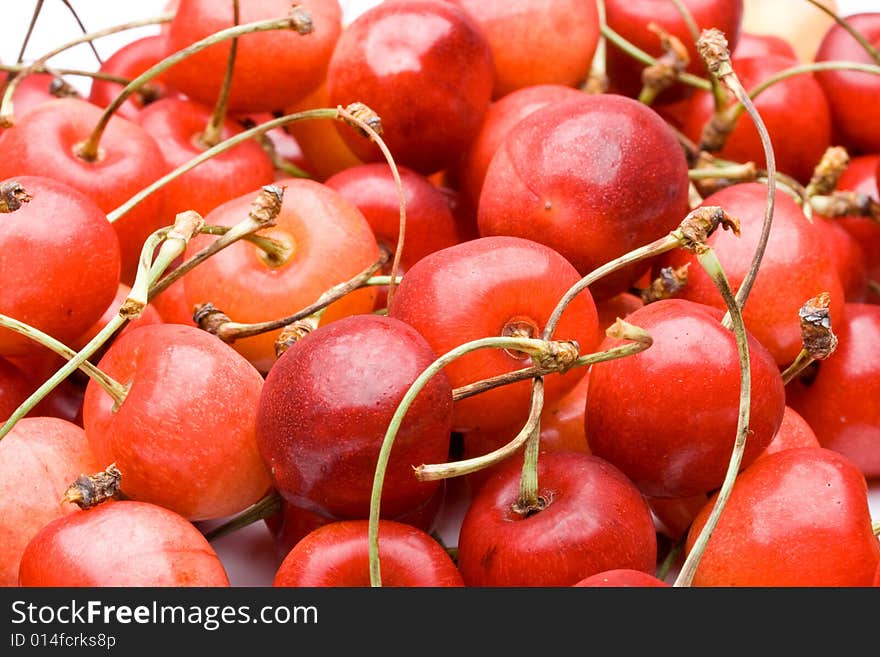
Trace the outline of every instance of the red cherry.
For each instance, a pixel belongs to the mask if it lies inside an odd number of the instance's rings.
[[[326,83],[330,107],[345,106],[357,101],[364,103],[377,113],[382,121],[383,137],[397,164],[428,174],[444,169],[459,157],[475,136],[490,100],[493,81],[492,55],[487,41],[477,24],[461,9],[450,3],[427,0],[400,0],[374,6],[358,16],[341,34],[329,64]],[[337,124],[345,141],[358,158],[364,161],[382,160],[378,147],[350,128]]]
[[[576,0],[528,0],[512,3],[502,0],[451,0],[471,15],[487,38],[491,48],[495,73],[494,78],[493,97],[498,98],[523,87],[539,84],[557,84],[573,87],[583,82],[587,77],[599,37],[599,20],[595,3]]]
[[[788,449],[799,447],[822,447],[814,431],[804,418],[791,407],[786,405],[781,426],[763,453],[757,458],[764,458],[771,454]]]
[[[773,34],[761,34],[742,31],[740,35],[736,48],[731,52],[731,56],[736,59],[743,59],[749,57],[782,56],[799,61],[799,58],[792,44],[781,36]]]
[[[692,586],[807,586],[870,586],[880,558],[880,544],[873,533],[864,477],[850,461],[833,451],[821,448],[796,448],[779,452],[755,462],[740,474],[709,541],[692,582]],[[695,520],[687,538],[686,551],[690,552],[714,504],[714,495]]]
[[[28,544],[22,557],[18,585],[25,587],[225,587],[230,584],[224,568],[215,551],[201,533],[188,521],[170,510],[148,503],[127,500],[105,502],[94,508],[62,517],[45,525]]]
[[[275,180],[274,167],[269,157],[255,140],[249,140],[203,162],[165,186],[166,211],[171,215],[188,210],[193,210],[204,216],[223,203],[271,183]],[[193,101],[176,98],[168,98],[152,103],[141,111],[135,120],[154,137],[170,169],[174,169],[204,152],[208,147],[199,141],[211,119],[212,108]],[[227,139],[243,131],[241,125],[227,118],[221,131],[221,139]]]
[[[694,38],[674,3],[658,0],[646,2],[633,2],[626,0],[605,0],[607,25],[632,44],[655,57],[662,54],[661,39],[647,27],[653,22],[679,39],[688,50],[690,62],[686,71],[699,76],[707,76],[705,64],[696,49]],[[743,12],[743,0],[684,0],[684,4],[700,29],[715,27],[723,32],[732,51],[736,48],[741,31]],[[636,98],[642,86],[641,73],[644,65],[609,41],[607,53],[607,71],[613,91]],[[669,102],[687,96],[693,88],[677,83],[659,95],[662,102]]]
[[[159,323],[140,326],[116,338],[97,366],[129,390],[117,409],[112,398],[94,379],[88,383],[83,406],[83,423],[91,445],[102,461],[115,462],[122,474],[122,490],[129,498],[159,504],[195,521],[236,514],[260,499],[270,487],[269,475],[258,453],[255,435],[256,406],[264,382],[258,371],[228,345],[208,333],[191,326]]]
[[[658,533],[663,535],[677,542],[683,538],[693,522],[695,516],[706,504],[707,496],[704,492],[695,495],[683,497],[661,497],[645,496],[646,501],[651,509]]]
[[[496,152],[486,172],[479,203],[478,222],[481,235],[516,235],[546,244],[566,257],[582,275],[623,254],[659,238],[676,228],[688,211],[688,182],[686,157],[672,130],[652,109],[630,98],[600,93],[547,106],[523,119]],[[597,301],[626,290],[650,265],[640,264],[603,278],[589,288]]]
[[[860,247],[864,257],[865,275],[869,280],[880,281],[880,223],[869,217],[843,217],[834,219],[853,237]],[[854,156],[838,181],[837,189],[865,194],[871,197],[876,201],[880,201],[876,172],[880,164],[880,154]],[[866,300],[876,303],[880,300],[880,295],[867,293]]]
[[[276,489],[291,503],[320,514],[346,518],[368,518],[377,457],[390,421],[411,383],[437,358],[428,343],[416,330],[396,318],[371,315],[360,315],[344,318],[311,332],[285,351],[268,373],[257,411],[256,423],[258,447],[272,474]],[[412,469],[420,464],[446,461],[449,449],[452,401],[448,378],[442,371],[416,396],[395,439],[383,484],[381,511],[391,518],[420,506],[438,490],[439,482],[419,482]]]
[[[656,301],[633,312],[627,320],[647,331],[654,338],[651,347],[635,355],[592,365],[590,372],[590,388],[586,404],[586,432],[592,452],[617,466],[647,495],[658,497],[686,497],[715,490],[722,484],[728,468],[737,428],[740,384],[738,357],[734,333],[721,325],[722,312],[705,305],[678,299]],[[749,349],[752,389],[749,432],[741,462],[742,470],[766,448],[781,424],[786,399],[781,375],[769,352],[749,333]],[[619,342],[608,337],[599,348],[608,348]]]
[[[28,175],[49,177],[73,187],[92,199],[103,212],[110,212],[166,173],[168,168],[154,139],[139,126],[121,117],[112,117],[101,139],[99,157],[90,163],[75,154],[76,146],[88,138],[103,112],[88,101],[71,98],[63,98],[44,103],[16,119],[15,127],[0,134],[0,153],[15,153],[15,157],[0,158],[0,178]],[[118,236],[122,262],[121,279],[128,284],[132,284],[144,241],[154,231],[173,222],[173,218],[165,214],[162,190],[147,198],[112,224]]]
[[[163,321],[167,323],[176,323],[195,326],[193,319],[194,309],[186,300],[184,288],[184,282],[183,277],[173,283],[150,300],[149,305],[157,311]]]
[[[551,103],[583,97],[583,92],[575,88],[558,84],[539,84],[520,88],[498,99],[490,105],[485,114],[480,130],[461,160],[453,169],[457,187],[463,195],[466,202],[473,207],[476,213],[485,175],[493,156],[503,141],[519,122],[527,116]]]
[[[388,314],[409,324],[426,338],[436,354],[441,355],[466,342],[480,338],[515,334],[539,338],[547,320],[561,298],[580,278],[571,264],[557,252],[536,242],[515,237],[498,236],[475,239],[438,251],[423,258],[409,269],[395,292]],[[456,401],[453,428],[458,431],[501,429],[525,422],[528,413],[531,385],[529,381],[521,381]],[[443,368],[454,388],[532,365],[528,356],[497,349],[485,349],[465,355]],[[588,290],[584,291],[565,311],[553,337],[558,340],[576,340],[582,353],[589,353],[598,341],[596,309]],[[563,375],[551,375],[545,378],[545,403],[550,404],[571,389],[584,374],[583,368],[576,368]]]
[[[756,96],[753,103],[769,133],[773,148],[777,170],[793,177],[804,184],[808,183],[815,167],[831,143],[831,115],[826,95],[819,83],[810,75],[798,74],[777,82]],[[766,159],[757,128],[747,113],[743,112],[737,120],[722,149],[716,153],[720,158],[741,162],[753,161],[759,167],[766,167]],[[799,64],[797,58],[774,55],[764,55],[747,58],[736,57],[732,59],[733,69],[746,89],[751,90],[774,74]],[[704,125],[711,119],[715,103],[710,92],[698,91],[692,95],[682,113],[684,120],[681,130],[692,140],[699,144]]]
[[[118,313],[120,308],[131,292],[131,287],[123,283],[119,283],[115,297],[98,320],[75,340],[68,345],[78,352],[89,343],[99,332],[105,328]],[[140,315],[127,323],[119,334],[132,330],[138,326],[157,323],[164,321],[160,314],[154,307],[152,303],[148,303]],[[94,362],[100,359],[94,355],[89,358]],[[104,353],[101,348],[96,353]]]
[[[169,55],[165,34],[143,36],[127,43],[116,50],[107,58],[99,68],[100,72],[119,76],[131,80],[139,76]],[[139,113],[144,107],[161,98],[183,96],[169,88],[164,75],[160,74],[148,82],[149,100],[142,95],[136,93],[123,102],[116,112],[120,116],[129,120],[136,120]],[[88,100],[101,108],[106,108],[113,102],[123,89],[122,85],[106,80],[95,78],[90,85]]]
[[[209,301],[236,322],[248,323],[268,321],[288,316],[315,302],[326,290],[356,275],[378,260],[379,251],[374,235],[362,213],[336,191],[325,185],[307,179],[285,179],[275,184],[286,189],[282,205],[274,227],[262,229],[260,234],[277,240],[290,247],[290,255],[280,264],[268,259],[260,248],[245,241],[239,241],[204,261],[183,277],[184,296],[189,309]],[[236,341],[233,346],[262,372],[267,372],[276,360],[274,343],[281,329]],[[372,287],[349,293],[329,306],[320,319],[324,325],[346,315],[371,312],[377,292]],[[233,226],[248,216],[256,191],[226,202],[205,216],[206,223],[214,225]],[[217,238],[201,234],[190,241],[184,257],[192,256]]]
[[[0,497],[3,501],[0,528],[0,586],[17,586],[21,558],[27,544],[42,527],[53,520],[79,510],[75,505],[59,502],[67,489],[81,474],[98,472],[105,467],[96,460],[89,447],[85,433],[81,427],[63,419],[44,417],[27,417],[18,421],[0,443]]]
[[[865,300],[868,292],[867,284],[868,280],[865,251],[854,235],[847,231],[843,223],[836,218],[830,219],[814,213],[812,222],[819,227],[824,234],[823,239],[830,258],[834,264],[840,278],[844,293],[845,302],[860,302]]]
[[[369,523],[365,520],[349,520],[331,523],[314,530],[306,536],[292,549],[279,568],[273,582],[274,587],[370,587],[368,536]],[[464,585],[457,567],[443,547],[428,534],[412,526],[389,520],[380,520],[378,525],[380,546],[380,563],[383,587],[460,587]]]
[[[88,197],[64,183],[49,177],[22,175],[12,179],[0,180],[0,184],[18,183],[31,199],[16,210],[0,215],[0,312],[34,327],[65,343],[72,342],[95,322],[112,300],[118,286],[120,273],[120,252],[117,237],[100,208]],[[32,354],[43,348],[36,341],[7,329],[0,329],[0,355]],[[18,126],[4,134],[10,135],[19,130]]]
[[[614,569],[594,574],[581,580],[573,585],[577,587],[670,587],[671,585],[651,574],[638,570],[622,568],[624,569]]]
[[[840,70],[836,71],[820,71],[815,73],[816,79],[826,92],[835,128],[849,151],[854,155],[880,152],[880,111],[875,100],[880,90],[880,78],[873,74],[854,71]],[[821,40],[815,56],[815,62],[838,61],[836,60],[876,64],[871,57],[849,32],[837,23],[832,23]],[[860,33],[876,48],[880,45],[880,12],[863,12],[846,17],[849,25]]]
[[[542,510],[526,515],[519,514],[513,509],[518,497],[522,465],[512,460],[479,490],[467,509],[460,529],[458,565],[467,586],[571,586],[588,576],[614,568],[630,568],[653,574],[656,565],[657,551],[656,536],[650,512],[638,490],[618,469],[599,458],[581,452],[541,452],[538,463],[539,494],[547,504]]]
[[[844,309],[842,321],[832,325],[839,341],[836,350],[826,359],[819,362],[815,376],[810,375],[803,379],[796,378],[789,383],[786,389],[789,405],[803,416],[815,433],[822,446],[837,451],[845,456],[861,470],[866,477],[873,478],[880,476],[880,359],[876,347],[880,338],[880,306],[873,304],[846,303]]]
[[[331,54],[342,29],[342,10],[337,0],[302,0],[295,3],[309,13],[313,24],[313,32],[302,36],[293,30],[277,30],[243,35],[237,39],[235,70],[228,100],[228,111],[234,114],[272,111],[282,109],[302,98],[324,79]],[[227,41],[211,46],[169,68],[165,76],[171,85],[202,104],[213,106],[225,76],[231,43]],[[233,24],[233,12],[231,3],[220,10],[213,0],[180,0],[167,34],[167,52],[173,53]],[[239,24],[285,17],[290,13],[291,3],[286,0],[259,0],[240,4]]]
[[[6,358],[0,357],[0,421],[5,422],[28,397],[33,390],[28,379],[22,371]]]
[[[773,356],[779,366],[784,367],[793,362],[803,346],[798,311],[805,302],[823,292],[831,294],[830,310],[832,327],[841,319],[845,295],[838,272],[828,253],[822,230],[805,218],[800,206],[789,196],[780,192],[775,195],[773,223],[758,275],[743,311],[744,324]],[[766,207],[767,187],[759,183],[738,183],[714,193],[704,199],[702,206],[720,206],[741,222],[741,236],[736,236],[730,231],[717,230],[708,238],[708,243],[716,252],[732,288],[736,291],[742,283],[752,262],[759,239]],[[726,310],[723,299],[712,281],[690,252],[679,249],[667,253],[658,260],[657,267],[666,266],[678,267],[690,263],[687,283],[677,296]]]

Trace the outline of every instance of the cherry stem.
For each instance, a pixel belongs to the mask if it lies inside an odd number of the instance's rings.
[[[695,249],[698,260],[718,288],[728,308],[728,312],[732,322],[738,350],[740,370],[740,386],[739,405],[736,437],[727,471],[708,518],[686,558],[673,586],[678,587],[690,586],[699,563],[729,497],[739,471],[749,431],[751,396],[751,373],[748,340],[740,306],[735,298],[720,262],[711,247],[703,245]]]
[[[776,183],[776,167],[774,150],[765,123],[732,67],[726,38],[720,30],[713,28],[703,31],[696,45],[711,74],[716,75],[743,105],[751,118],[759,135],[765,156],[767,176],[767,200],[761,234],[749,269],[736,294],[737,306],[742,310],[757,276],[769,237],[774,211]],[[721,323],[728,328],[731,327],[731,314],[729,309]]]
[[[254,523],[268,518],[282,511],[282,499],[278,492],[273,490],[247,509],[220,525],[204,533],[205,538],[210,541],[226,536]]]
[[[612,43],[635,59],[646,65],[651,66],[655,65],[658,61],[654,57],[639,48],[627,40],[607,25],[603,24],[601,27],[601,34],[605,37]],[[690,86],[707,91],[711,91],[712,87],[709,80],[684,72],[677,77],[679,81]]]
[[[427,384],[429,380],[449,364],[468,353],[487,348],[512,350],[523,352],[539,362],[548,362],[561,352],[571,353],[573,343],[561,343],[531,338],[508,336],[496,336],[477,339],[457,346],[433,361],[430,365],[426,367],[410,386],[399,403],[389,423],[380,448],[371,493],[368,536],[369,544],[370,584],[374,587],[381,587],[381,577],[379,557],[378,525],[383,484],[392,446],[406,414],[418,394]]]
[[[415,468],[415,477],[421,481],[429,481],[457,477],[481,470],[500,462],[515,453],[526,441],[534,428],[540,415],[537,405],[532,405],[529,418],[517,436],[500,448],[480,456],[453,462],[434,464],[422,464]],[[617,339],[631,341],[607,350],[581,356],[574,361],[570,368],[579,367],[633,355],[650,347],[653,341],[649,333],[643,329],[619,319],[607,330],[606,334]],[[500,382],[502,377],[495,377],[470,385],[474,386],[497,381],[497,384],[484,387],[481,391],[516,381],[552,373],[560,370],[549,368],[531,368],[511,373],[512,376],[527,372],[529,377],[519,376],[509,381]],[[471,395],[456,395],[457,392],[471,386],[454,389],[453,394],[454,401]]]
[[[655,576],[659,579],[665,581],[673,565],[684,549],[685,545],[685,537],[681,537],[671,548],[660,565],[659,565]]]
[[[682,0],[671,0],[684,21],[695,44],[700,38],[700,29],[689,9]],[[709,81],[716,111],[725,106],[727,102],[727,98],[722,85],[716,75],[709,74]]]
[[[817,0],[806,0],[811,4],[834,19],[837,23],[853,37],[876,63],[880,66],[880,52],[872,46],[870,42],[844,18],[835,11]]]
[[[166,57],[132,80],[105,109],[89,137],[76,148],[77,155],[87,161],[94,161],[98,156],[100,140],[111,118],[125,101],[145,84],[179,62],[211,46],[246,34],[285,29],[296,29],[296,20],[293,16],[297,9],[290,15],[284,18],[259,21],[220,30]]]
[[[80,28],[83,34],[88,34],[88,31],[81,20],[78,14],[72,5],[68,0],[62,0],[63,3],[67,8]],[[99,65],[103,65],[103,61],[92,39],[87,42]]]
[[[0,314],[0,327],[12,330],[46,347],[67,360],[74,358],[78,352],[55,338],[34,327],[8,316]],[[102,386],[114,400],[123,400],[127,391],[127,387],[116,381],[86,359],[78,368]]]
[[[0,103],[0,127],[11,127],[14,123],[14,111],[12,98],[22,80],[30,74],[44,67],[48,60],[66,50],[87,42],[91,43],[95,39],[114,34],[131,29],[170,22],[174,14],[164,14],[160,16],[132,21],[87,34],[60,46],[43,55],[9,81]]]
[[[538,472],[538,465],[540,450],[540,411],[539,409],[533,425],[522,428],[521,434],[528,429],[523,456],[523,464],[521,472],[519,496],[512,508],[514,512],[524,517],[545,509],[548,501],[540,495]],[[543,378],[538,377],[533,380],[532,399],[532,412],[543,407]],[[537,398],[538,404],[534,403]]]
[[[604,93],[608,90],[609,82],[607,72],[607,40],[601,29],[591,64],[588,76],[582,88],[584,92],[593,94]],[[604,27],[606,24],[606,9],[604,0],[596,0],[596,4],[599,27]]]
[[[875,536],[880,537],[880,521],[873,521],[872,524],[872,532]]]
[[[875,281],[877,280],[870,279],[867,284],[868,289],[880,297],[880,281]]]
[[[222,130],[227,112],[228,99],[232,81],[238,44],[238,38],[232,38],[225,74],[216,103],[209,122],[201,138],[201,142],[208,147],[214,146],[222,140]],[[238,26],[240,19],[239,0],[232,0],[233,10],[233,25]]]
[[[287,115],[267,121],[235,135],[206,150],[155,181],[129,198],[126,202],[107,214],[108,222],[113,223],[123,216],[146,198],[177,178],[205,161],[230,149],[241,143],[266,132],[276,127],[301,120],[316,119],[339,119],[339,109],[319,108]]]
[[[20,48],[16,62],[20,64],[23,60],[26,49],[32,35],[36,22],[44,4],[44,0],[38,0],[36,4],[33,12],[25,35]]]
[[[291,253],[291,247],[285,244],[280,241],[267,236],[256,234],[248,234],[240,238],[252,243],[263,251],[267,259],[271,262],[277,263],[279,266],[288,260]],[[201,231],[204,234],[220,236],[225,235],[233,228],[229,226],[205,225]]]
[[[832,329],[829,309],[831,298],[829,292],[823,292],[804,303],[799,310],[800,327],[803,347],[793,362],[782,373],[783,382],[787,384],[808,367],[812,362],[826,359],[835,351],[839,341]]]
[[[31,73],[47,73],[59,77],[67,75],[85,77],[112,82],[123,85],[127,84],[130,80],[124,77],[100,71],[89,71],[77,69],[61,68],[50,68],[45,63],[34,67]],[[30,69],[32,65],[18,64],[0,64],[0,70],[10,73],[19,73],[24,71]]]
[[[347,123],[353,124],[365,133],[379,147],[391,170],[395,183],[398,196],[399,208],[399,231],[390,274],[391,278],[387,291],[387,306],[390,306],[396,287],[401,258],[405,242],[406,214],[406,199],[398,169],[390,151],[385,143],[381,138],[381,119],[372,110],[362,103],[354,103],[344,108],[338,108],[340,118]]]
[[[752,181],[756,179],[757,173],[755,162],[749,162],[689,169],[688,174],[690,180],[696,180],[717,179],[721,178],[733,181]]]
[[[317,300],[308,306],[288,316],[270,321],[247,324],[225,321],[211,326],[207,329],[223,341],[230,344],[238,340],[283,328],[292,323],[309,317],[323,310],[332,303],[364,285],[378,271],[387,263],[390,256],[389,252],[382,248],[378,259],[373,263],[350,279],[334,286],[323,292]]]

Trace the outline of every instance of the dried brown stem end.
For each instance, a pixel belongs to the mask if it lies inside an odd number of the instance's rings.
[[[698,253],[705,248],[709,236],[720,226],[726,230],[732,230],[735,235],[740,236],[740,222],[729,214],[722,208],[718,206],[702,206],[695,209],[688,214],[675,232],[681,243],[682,248]]]
[[[187,210],[176,215],[174,224],[167,234],[165,239],[180,239],[187,243],[196,235],[200,232],[205,223],[204,219],[198,212],[191,210]]]
[[[363,103],[359,102],[354,102],[346,107],[341,117],[345,123],[359,132],[363,137],[371,139],[371,135],[360,126],[356,121],[352,121],[346,114],[366,124],[380,137],[383,133],[383,129],[381,119],[376,112]]]
[[[732,72],[728,42],[723,32],[716,28],[709,28],[702,31],[696,43],[697,50],[711,74],[719,78],[727,75]]]
[[[48,90],[51,95],[57,98],[82,98],[81,94],[75,87],[59,76],[55,76],[50,83]]]
[[[800,324],[804,349],[813,360],[824,360],[833,353],[837,346],[838,340],[832,330],[829,310],[830,302],[830,293],[823,292],[808,301],[799,309]]]
[[[579,355],[579,344],[575,341],[548,341],[545,348],[540,355],[533,358],[533,363],[540,368],[557,372],[562,373],[566,372],[573,366]]]
[[[199,328],[211,334],[221,337],[223,325],[231,321],[229,317],[222,311],[209,302],[195,306],[193,320]]]
[[[21,184],[16,181],[8,181],[0,185],[0,213],[9,213],[18,210],[22,205],[31,201],[33,197],[28,193]]]
[[[675,83],[681,73],[685,71],[690,63],[690,54],[680,39],[671,34],[655,23],[651,22],[648,26],[650,30],[659,36],[663,53],[656,59],[654,64],[646,67],[642,70],[641,79],[644,86],[650,89],[655,96]]]
[[[267,185],[262,187],[257,196],[252,203],[249,217],[262,227],[269,227],[275,225],[275,221],[282,208],[283,197],[285,188],[275,185]]]
[[[823,195],[831,194],[835,189],[840,178],[850,163],[850,157],[845,148],[838,146],[828,147],[814,170],[806,189],[808,196]]]
[[[858,216],[868,217],[880,223],[880,203],[869,195],[850,191],[836,191],[828,195],[818,195],[810,197],[809,202],[813,211],[828,218]]]
[[[686,263],[682,266],[677,268],[669,267],[664,267],[660,270],[659,274],[651,283],[648,287],[642,290],[641,297],[644,304],[648,304],[660,300],[672,298],[686,286],[688,278],[688,270],[691,263]]]
[[[88,509],[120,494],[121,474],[115,463],[108,466],[104,471],[91,475],[81,475],[69,486],[62,499],[62,503],[75,503],[82,509]]]
[[[737,115],[731,111],[724,111],[714,113],[704,127],[701,133],[700,148],[707,151],[716,152],[723,148],[736,125]]]
[[[313,331],[318,327],[318,321],[312,318],[305,319],[293,322],[282,329],[274,343],[274,347],[276,358],[280,358],[291,346]]]
[[[306,35],[314,32],[314,25],[311,13],[300,5],[296,4],[292,8],[290,16],[291,26],[299,35]]]
[[[608,75],[604,72],[598,73],[591,72],[581,87],[584,92],[588,94],[600,94],[605,93],[609,90],[610,82]]]

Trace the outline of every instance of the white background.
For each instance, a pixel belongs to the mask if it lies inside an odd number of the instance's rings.
[[[233,586],[265,586],[271,584],[277,564],[272,540],[262,522],[213,543],[225,564]],[[72,0],[87,30],[93,31],[135,19],[162,14],[168,4],[167,0],[141,0],[134,2],[115,0]],[[44,5],[25,54],[24,61],[30,61],[80,34],[78,25],[60,0],[44,0]],[[0,62],[14,63],[37,0],[0,0]],[[449,505],[441,515],[437,529],[448,545],[455,545],[457,541],[458,522],[468,502],[462,493],[451,495]],[[59,68],[94,70],[97,66],[90,48],[84,43],[52,59],[50,63]],[[157,33],[158,27],[145,27],[100,39],[95,44],[101,56],[106,58],[122,45],[140,36]],[[868,11],[880,11],[880,0],[838,0],[839,12],[844,15]],[[344,20],[349,23],[357,14],[382,0],[339,0],[345,12]],[[870,502],[875,521],[880,520],[880,482],[875,482],[870,493]],[[88,89],[88,78],[70,78],[70,82],[84,92]],[[462,486],[452,481],[453,493]]]

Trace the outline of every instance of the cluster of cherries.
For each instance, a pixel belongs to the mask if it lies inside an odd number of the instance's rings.
[[[229,586],[205,523],[224,519],[223,532],[264,521],[279,547],[276,586],[880,586],[880,524],[871,518],[867,483],[880,475],[880,12],[833,18],[809,0],[796,9],[828,18],[815,56],[806,59],[785,39],[745,31],[743,0],[394,0],[381,3],[345,24],[338,0],[180,0],[169,4],[158,34],[133,40],[99,65],[86,98],[71,92],[49,58],[0,66],[9,73],[0,104],[0,363],[0,583],[9,586]],[[444,545],[434,530],[452,477],[470,490],[456,545]]]

